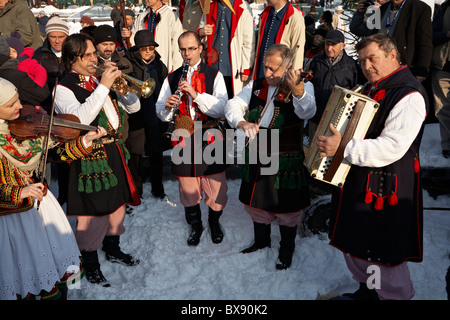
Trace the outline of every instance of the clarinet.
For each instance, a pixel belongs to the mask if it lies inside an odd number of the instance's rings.
[[[178,82],[178,87],[174,94],[178,95],[179,99],[174,109],[173,115],[171,120],[168,122],[168,126],[166,131],[164,134],[166,138],[170,139],[172,134],[174,130],[174,122],[179,112],[179,106],[183,92],[179,89],[182,82],[187,80],[187,75],[189,67],[189,64],[190,60],[187,60],[183,62],[183,67],[181,76]]]

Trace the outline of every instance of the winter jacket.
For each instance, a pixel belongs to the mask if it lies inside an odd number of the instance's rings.
[[[432,39],[431,8],[425,3],[420,0],[406,0],[398,18],[395,29],[391,35],[396,42],[402,63],[408,65],[415,76],[427,76],[431,61],[432,51]],[[368,29],[365,19],[365,14],[358,11],[356,11],[350,23],[350,31],[357,36],[364,37],[379,32],[379,29]],[[380,17],[382,18],[389,8],[391,3],[390,1],[383,4],[380,8]]]
[[[47,73],[45,69],[42,65],[38,63],[36,59],[33,59],[34,52],[34,48],[28,47],[30,48],[26,48],[19,58],[18,70],[26,72],[40,87],[44,87],[46,83],[47,79]]]
[[[28,7],[25,2],[22,1],[10,0],[0,13],[0,35],[4,38],[8,38],[13,31],[17,31],[20,32],[22,41],[26,47],[31,47],[36,49],[42,45],[42,42],[36,20],[32,12]]]
[[[358,66],[356,61],[346,54],[345,50],[343,50],[343,56],[334,66],[329,67],[327,63],[327,55],[324,53],[315,56],[310,64],[309,70],[311,70],[313,74],[312,82],[314,86],[317,110],[315,116],[309,120],[317,124],[320,120],[324,111],[329,98],[334,87],[336,85],[349,89],[352,89],[358,82]]]
[[[155,50],[161,55],[161,60],[166,66],[170,72],[182,66],[182,58],[179,52],[178,42],[178,38],[183,32],[182,24],[177,14],[168,6],[164,4],[160,8],[155,11],[157,16],[156,20],[158,21],[154,33],[154,39],[159,45]],[[150,9],[147,9],[139,15],[134,22],[130,39],[131,44],[134,45],[134,37],[137,31],[146,29],[145,23]]]
[[[33,56],[33,58],[37,60],[39,64],[41,64],[47,72],[47,84],[50,91],[49,95],[45,100],[42,105],[47,111],[50,110],[52,102],[52,97],[51,93],[55,85],[57,79],[60,80],[66,73],[64,64],[61,59],[56,56],[51,49],[50,43],[47,37],[44,41],[43,45],[36,50]]]
[[[168,73],[167,67],[162,63],[160,55],[155,50],[155,59],[148,65],[143,62],[136,47],[132,47],[129,52],[129,59],[132,63],[134,72],[133,72],[132,76],[141,81],[145,81],[152,77],[155,81],[155,92],[148,98],[141,98],[141,109],[137,112],[129,115],[129,130],[132,131],[144,128],[144,126],[149,127],[154,126],[158,124],[158,120],[155,109],[155,104],[160,92],[161,86]]]
[[[15,59],[10,59],[7,55],[0,54],[0,77],[8,80],[15,85],[18,90],[19,97],[20,101],[23,105],[30,105],[34,106],[41,105],[44,100],[50,93],[47,83],[42,88],[28,76],[26,72],[20,71],[17,68],[19,62]]]

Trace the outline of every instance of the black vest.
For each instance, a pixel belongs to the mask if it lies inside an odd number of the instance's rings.
[[[278,157],[278,166],[276,174],[270,175],[263,175],[261,169],[268,167],[272,164],[261,164],[259,156],[256,163],[250,163],[246,153],[246,163],[242,165],[241,173],[242,181],[239,195],[239,199],[243,204],[272,213],[287,213],[296,212],[310,205],[309,184],[309,176],[307,170],[303,164],[304,159],[303,144],[303,121],[295,114],[292,99],[290,95],[291,101],[285,103],[281,101],[274,101],[275,108],[273,118],[268,128],[260,128],[260,132],[267,130],[267,151],[271,152],[271,130],[279,129],[279,155],[272,154],[271,157]],[[249,104],[249,112],[246,116],[248,122],[256,122],[262,110],[271,97],[267,97],[268,86],[264,79],[256,79],[253,85],[252,94]],[[248,148],[244,151],[248,153]]]
[[[172,174],[176,176],[185,177],[199,177],[219,173],[225,171],[229,166],[226,162],[226,144],[224,139],[220,142],[216,140],[213,144],[216,144],[215,147],[221,148],[224,156],[219,163],[205,163],[205,158],[203,157],[205,148],[208,146],[208,142],[197,136],[200,134],[204,136],[206,129],[204,128],[195,133],[190,137],[184,139],[185,141],[175,146],[172,152],[172,157],[177,153],[180,157],[184,157],[184,152],[190,152],[190,156],[189,163],[182,162],[178,164],[172,163]],[[214,85],[214,81],[217,74],[218,70],[211,67],[201,62],[198,67],[199,73],[203,73],[205,77],[205,93],[213,94]],[[178,87],[178,83],[182,72],[182,67],[181,67],[168,75],[168,79],[172,94],[175,93]],[[197,150],[196,145],[201,140],[202,161],[198,163],[195,163],[194,158]],[[208,116],[206,122],[214,119]],[[182,144],[186,144],[186,146],[181,147]]]

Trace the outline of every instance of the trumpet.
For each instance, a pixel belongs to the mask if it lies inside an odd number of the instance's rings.
[[[147,79],[146,81],[142,81],[123,73],[122,75],[115,80],[111,88],[114,91],[122,95],[130,92],[134,94],[140,98],[147,98],[151,96],[155,90],[156,84],[155,80],[152,78]],[[94,64],[93,66],[98,69],[102,71],[106,71],[106,68]],[[121,91],[123,82],[125,85],[125,92],[123,93],[119,92]]]

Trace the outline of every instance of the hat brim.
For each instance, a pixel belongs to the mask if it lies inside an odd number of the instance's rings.
[[[325,41],[329,41],[335,43],[335,44],[340,43],[344,43],[344,41],[332,39],[326,39],[325,37]]]
[[[138,48],[149,46],[153,46],[157,47],[159,46],[158,43],[157,43],[153,41],[144,41],[144,42],[137,44],[136,45],[137,49]]]

